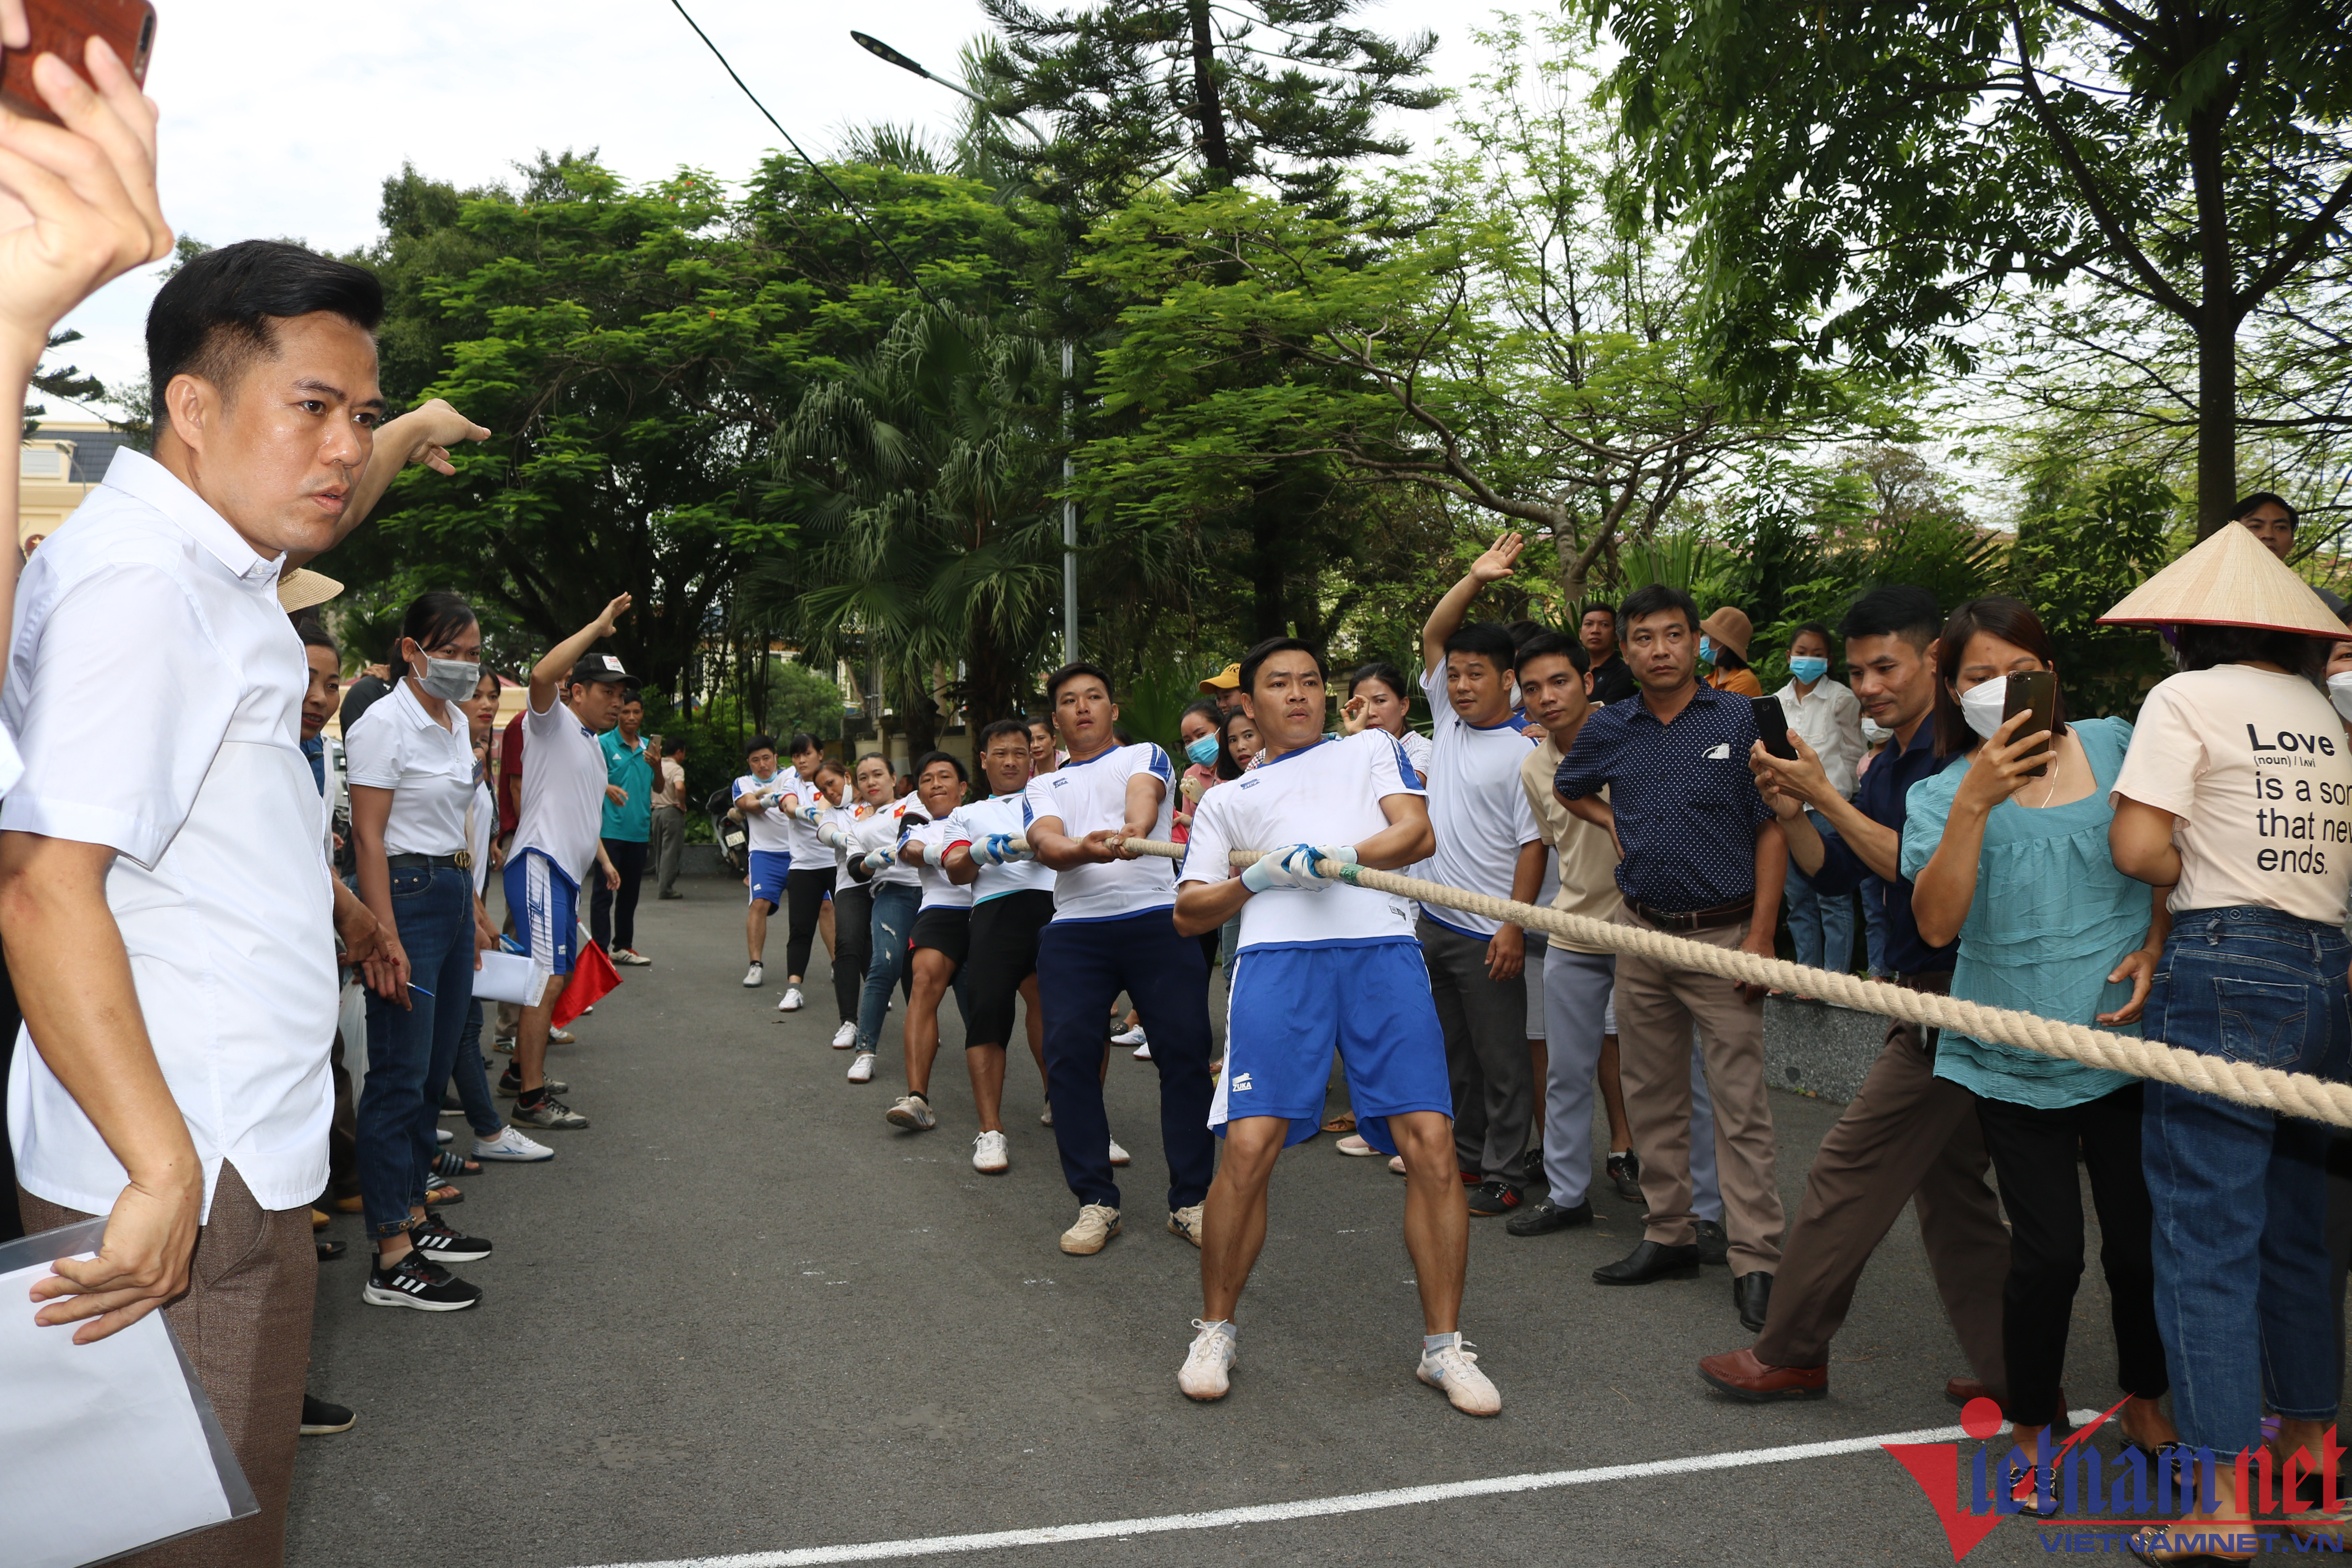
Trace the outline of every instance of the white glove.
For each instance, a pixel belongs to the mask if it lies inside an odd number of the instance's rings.
[[[1328,885],[1302,868],[1307,863],[1305,858],[1312,853],[1311,847],[1300,844],[1267,851],[1244,870],[1241,880],[1253,894],[1276,889],[1321,890]]]
[[[791,814],[813,827],[822,827],[824,807],[817,804],[810,804],[797,808]]]
[[[863,858],[862,867],[870,877],[898,863],[898,855],[895,848],[886,847],[870,851]]]
[[[1034,858],[1034,851],[1024,846],[1013,846],[1012,835],[998,833],[989,835],[970,846],[970,853],[974,860],[983,865],[1001,866],[1018,860]]]

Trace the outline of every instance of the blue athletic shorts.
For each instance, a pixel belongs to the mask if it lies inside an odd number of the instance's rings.
[[[1333,1050],[1340,1051],[1359,1133],[1381,1153],[1396,1153],[1385,1118],[1410,1111],[1432,1111],[1452,1118],[1453,1101],[1444,1039],[1419,945],[1410,940],[1358,946],[1246,949],[1236,955],[1233,971],[1224,1064],[1208,1122],[1222,1137],[1228,1120],[1276,1115],[1290,1121],[1285,1146],[1313,1137],[1323,1118]]]
[[[521,951],[535,961],[535,965],[550,974],[565,975],[572,972],[578,933],[577,887],[542,851],[528,848],[509,860],[502,873],[506,901],[512,915]]]
[[[751,850],[749,854],[750,885],[750,901],[764,901],[770,905],[772,910],[782,908],[784,902],[786,880],[791,863],[790,852]]]

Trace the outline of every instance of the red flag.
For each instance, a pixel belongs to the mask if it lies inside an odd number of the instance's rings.
[[[605,952],[592,942],[581,943],[569,981],[551,1009],[551,1026],[563,1027],[619,986],[623,981]]]

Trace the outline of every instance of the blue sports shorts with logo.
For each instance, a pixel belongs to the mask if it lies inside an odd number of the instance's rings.
[[[765,901],[773,910],[782,908],[784,902],[786,879],[792,863],[789,852],[752,850],[749,853],[750,892],[749,901]]]
[[[1208,1124],[1222,1137],[1228,1121],[1274,1115],[1289,1121],[1286,1147],[1314,1136],[1323,1118],[1333,1051],[1340,1052],[1359,1133],[1381,1153],[1397,1153],[1385,1119],[1406,1112],[1433,1111],[1452,1119],[1453,1102],[1444,1040],[1419,943],[1410,939],[1358,945],[1245,948],[1236,956],[1230,987],[1225,1064],[1213,1102]]]
[[[572,971],[578,937],[577,885],[542,851],[531,847],[508,860],[502,873],[505,896],[521,950],[541,972],[553,975],[568,975]]]

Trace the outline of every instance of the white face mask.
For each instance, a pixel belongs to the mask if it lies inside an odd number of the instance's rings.
[[[2352,671],[2347,671],[2329,676],[2326,682],[2329,698],[2339,715],[2352,721]]]
[[[2001,676],[1986,681],[1961,694],[1958,700],[1963,718],[1970,729],[1981,738],[1990,739],[2003,722],[2006,696],[2006,676]]]
[[[1891,741],[1895,731],[1882,726],[1864,716],[1861,724],[1861,731],[1866,744],[1874,746]]]
[[[427,655],[425,659],[426,670],[415,678],[424,690],[446,701],[458,702],[472,700],[481,674],[479,663],[436,658]]]

